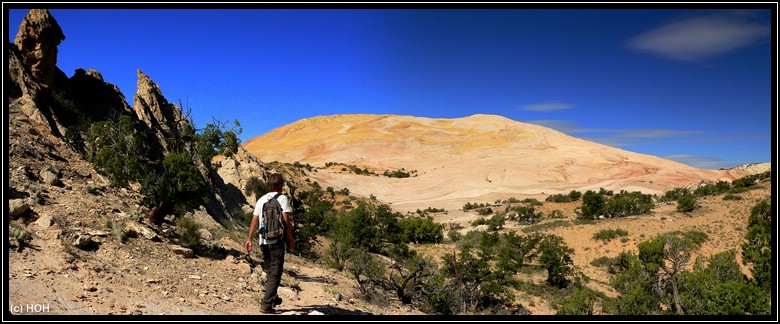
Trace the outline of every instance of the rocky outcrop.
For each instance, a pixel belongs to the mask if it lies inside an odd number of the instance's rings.
[[[21,64],[29,70],[32,75],[39,82],[45,84],[51,84],[55,75],[57,58],[57,47],[65,37],[60,27],[54,18],[47,9],[32,9],[24,19],[21,24],[18,32],[14,41],[22,56]]]
[[[65,37],[59,25],[47,9],[32,9],[22,22],[13,45],[8,48],[9,69],[6,79],[9,102],[9,119],[27,119],[42,129],[58,137],[64,135],[67,129],[79,123],[88,124],[96,121],[114,118],[120,114],[129,114],[131,110],[124,97],[115,85],[104,82],[101,74],[95,70],[77,69],[70,79],[56,65],[58,52],[57,47]]]
[[[72,107],[60,107],[56,112],[65,125],[71,125],[76,123],[80,120],[86,120],[93,121],[115,119],[121,114],[132,115],[132,109],[127,103],[125,97],[117,86],[104,81],[101,73],[93,69],[86,70],[78,67],[73,75],[62,86],[62,92],[61,96],[64,97],[66,104],[72,103]]]
[[[184,140],[187,134],[193,133],[192,125],[182,113],[181,109],[177,106],[168,102],[163,95],[158,85],[152,81],[150,77],[138,70],[137,92],[134,97],[134,103],[133,108],[139,120],[146,124],[150,129],[154,130],[163,148],[167,152],[176,151]]]

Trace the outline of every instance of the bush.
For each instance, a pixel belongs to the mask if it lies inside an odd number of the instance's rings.
[[[637,215],[649,213],[654,207],[651,196],[637,192],[630,193],[622,190],[619,194],[615,195],[606,202],[603,207],[601,212],[608,218],[619,217],[630,215]]]
[[[460,232],[460,231],[453,229],[452,229],[448,232],[448,236],[452,242],[458,242],[463,236]]]
[[[428,217],[423,218],[415,217],[409,217],[398,220],[398,224],[402,233],[401,238],[401,242],[408,243],[440,243],[443,238],[443,231],[444,225],[439,223],[433,222],[432,218]]]
[[[741,196],[733,194],[726,194],[725,196],[724,194],[723,200],[742,200],[743,198]]]
[[[111,186],[119,187],[126,186],[132,181],[137,181],[150,172],[151,168],[142,161],[140,157],[149,157],[149,153],[144,145],[143,138],[139,131],[138,121],[127,115],[122,115],[115,121],[103,121],[93,124],[89,129],[86,136],[86,159],[92,163],[98,173],[109,178]]]
[[[601,240],[606,242],[618,237],[624,237],[628,235],[628,231],[621,229],[603,229],[593,235],[593,239],[596,240]]]
[[[575,190],[572,190],[568,195],[560,194],[553,195],[549,196],[545,199],[545,201],[552,202],[571,202],[579,200],[582,195],[583,194]]]
[[[201,225],[196,222],[191,218],[187,217],[182,217],[177,219],[176,226],[178,227],[177,232],[179,236],[179,240],[184,244],[194,250],[200,246],[200,240],[201,238],[199,230],[201,229]]]
[[[690,194],[685,194],[676,199],[678,204],[676,210],[679,212],[691,212],[697,208],[696,199],[694,195]]]
[[[244,194],[248,196],[250,195],[254,195],[254,197],[259,198],[267,192],[268,192],[268,188],[266,183],[262,180],[261,180],[256,176],[251,176],[247,181],[244,188]]]
[[[583,205],[580,207],[579,212],[580,218],[587,220],[591,220],[594,219],[601,214],[601,212],[605,204],[603,194],[588,190],[582,197],[583,201]]]
[[[240,141],[237,136],[241,134],[242,130],[238,121],[234,120],[234,127],[227,129],[225,123],[215,119],[214,122],[207,124],[200,134],[195,134],[194,140],[197,145],[198,151],[204,165],[211,168],[211,162],[214,156],[221,154],[227,157],[232,157],[237,151]]]
[[[676,201],[682,196],[691,194],[691,193],[690,189],[677,187],[671,190],[665,192],[665,194],[659,198],[659,201],[664,202]]]
[[[585,287],[577,286],[572,292],[570,297],[565,299],[562,305],[557,309],[556,315],[593,315],[593,310],[597,297],[594,291]]]
[[[552,219],[556,219],[565,218],[565,217],[561,211],[559,210],[555,210],[551,211],[549,216],[548,217]]]

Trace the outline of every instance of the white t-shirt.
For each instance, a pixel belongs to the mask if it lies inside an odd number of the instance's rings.
[[[263,205],[277,194],[277,192],[270,192],[258,199],[257,203],[253,212],[254,217],[258,217],[258,233],[260,241],[260,244],[268,244],[267,240],[264,240],[262,236],[262,232],[259,230],[260,224],[263,224],[263,220],[262,211]],[[290,205],[289,200],[283,193],[277,199],[282,209],[282,212],[293,213]]]

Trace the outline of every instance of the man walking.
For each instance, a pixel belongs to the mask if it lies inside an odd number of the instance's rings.
[[[259,198],[255,207],[245,246],[247,253],[251,252],[255,230],[260,226],[259,241],[263,256],[263,269],[267,274],[266,287],[260,310],[263,313],[271,314],[275,313],[275,306],[281,304],[282,300],[277,293],[283,271],[285,249],[294,250],[295,243],[293,238],[290,217],[292,210],[289,199],[282,193],[284,180],[280,174],[271,174],[268,179],[269,192]],[[268,230],[265,226],[273,215],[269,215],[274,213],[268,211],[267,204],[275,198],[281,210],[283,233],[280,238],[268,238]],[[270,219],[265,219],[267,215]],[[267,227],[275,227],[271,225]]]

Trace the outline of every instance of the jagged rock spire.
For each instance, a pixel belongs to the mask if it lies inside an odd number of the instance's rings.
[[[163,95],[158,85],[152,81],[150,77],[145,74],[139,69],[137,72],[138,77],[137,86],[137,91],[134,97],[134,103],[133,108],[139,120],[145,123],[151,130],[158,130],[157,136],[166,152],[174,151],[181,142],[188,128],[192,127],[186,116],[183,116],[181,109],[174,104],[168,102]]]
[[[64,34],[54,18],[47,9],[31,9],[23,20],[20,26],[14,42],[18,48],[22,56],[22,63],[38,81],[44,84],[51,84],[56,70],[57,54],[58,52],[57,47],[65,38]]]

